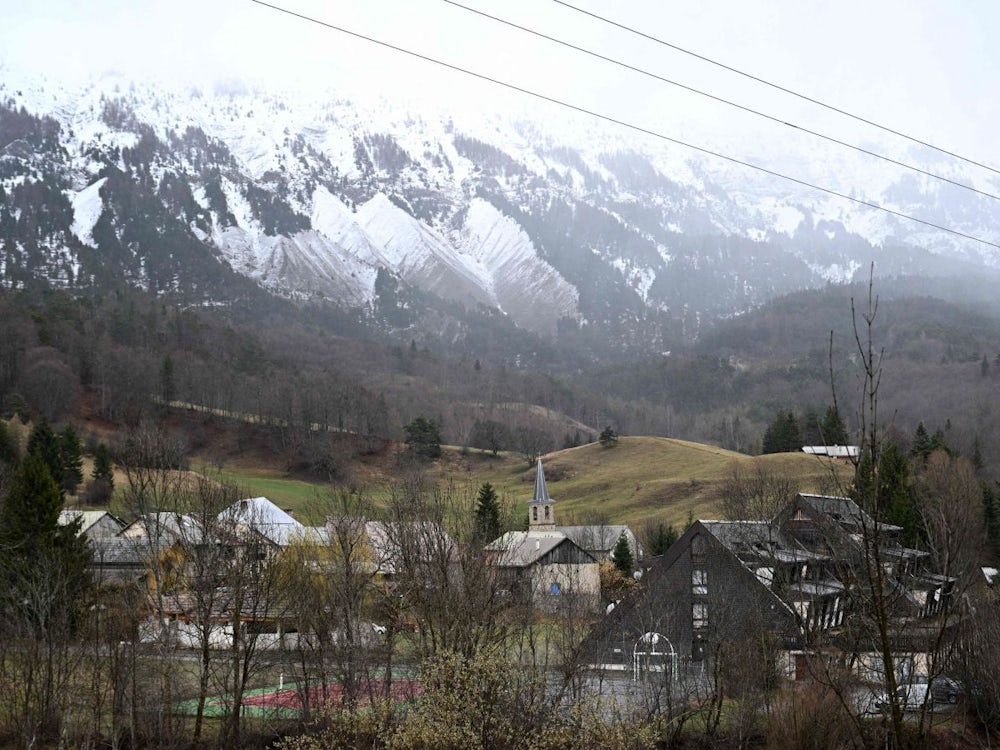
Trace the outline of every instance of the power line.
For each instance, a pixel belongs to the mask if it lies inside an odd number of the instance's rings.
[[[607,115],[507,82],[354,31],[260,0],[251,0],[251,2],[388,49],[513,90],[628,129],[751,169],[813,189],[941,231],[969,240],[1000,249],[1000,244],[867,201],[724,154],[671,137],[659,132]]]
[[[598,14],[576,6],[564,0],[552,0],[560,5],[605,23],[621,29],[728,71],[829,110],[936,151],[1000,175],[1000,170],[980,162],[881,124],[788,88],[674,44]]]
[[[448,4],[490,20],[524,32],[573,50],[662,82],[790,128],[872,157],[998,201],[1000,196],[890,157],[790,122],[766,113],[668,78],[644,69],[546,34],[533,29],[462,4],[453,0],[442,0]]]

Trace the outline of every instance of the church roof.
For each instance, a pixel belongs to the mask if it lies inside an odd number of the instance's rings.
[[[612,551],[623,533],[627,536],[634,550],[641,556],[641,550],[636,548],[638,544],[631,530],[627,525],[617,524],[591,524],[592,525],[557,526],[556,530],[573,540],[577,545],[591,553],[599,553],[606,554]]]
[[[534,495],[531,502],[534,503],[545,503],[552,502],[552,498],[549,496],[544,475],[541,458],[537,459],[537,467],[534,491]]]
[[[546,555],[561,544],[567,542],[574,544],[569,538],[559,532],[515,531],[509,531],[486,546],[487,551],[498,553],[497,561],[500,566],[521,568],[528,567]]]

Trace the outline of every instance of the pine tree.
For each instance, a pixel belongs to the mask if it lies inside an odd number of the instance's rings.
[[[51,477],[56,481],[57,486],[61,486],[63,477],[63,457],[60,442],[46,419],[42,419],[33,428],[28,438],[27,455],[37,454],[43,460]]]
[[[94,463],[91,475],[92,479],[97,480],[105,480],[113,489],[114,481],[113,467],[109,450],[107,444],[103,443],[99,443],[94,453]]]
[[[62,495],[41,454],[34,451],[26,457],[13,478],[6,500],[0,508],[0,600],[0,606],[8,617],[26,626],[38,637],[43,627],[50,638],[55,623],[64,626],[63,635],[68,636],[75,620],[76,608],[90,584],[86,569],[90,554],[87,541],[78,535],[80,522],[59,525]]]
[[[918,425],[915,435],[911,452],[913,456],[926,460],[933,448],[933,443],[922,420]]]
[[[797,420],[793,412],[790,410],[786,413],[780,410],[765,432],[762,443],[762,454],[799,451],[803,444]]]
[[[480,487],[477,496],[477,506],[475,511],[476,519],[476,528],[479,538],[485,541],[495,539],[500,536],[500,508],[498,496],[491,483],[487,482]]]
[[[823,429],[817,412],[813,409],[809,409],[806,413],[803,422],[803,439],[805,445],[822,445],[827,444],[823,435]]]
[[[441,456],[441,445],[440,428],[437,421],[419,416],[403,427],[406,437],[405,443],[409,446],[409,450],[417,457],[423,459],[433,459]]]
[[[881,520],[903,527],[904,542],[910,546],[918,546],[920,539],[920,520],[910,481],[910,462],[896,443],[886,442],[878,458],[877,472],[871,472],[871,456],[864,451],[856,473],[852,496],[860,502],[865,498],[883,511]],[[869,486],[873,481],[877,481],[877,487]]]
[[[615,567],[625,576],[631,576],[634,568],[634,558],[626,534],[622,533],[619,537],[612,554]]]
[[[799,451],[803,444],[799,427],[798,422],[793,412],[790,409],[786,417],[783,452],[788,452]]]
[[[825,445],[846,445],[850,442],[846,427],[842,419],[836,406],[830,405],[827,410],[821,425],[822,434]]]
[[[77,486],[83,481],[82,462],[82,446],[78,435],[71,424],[67,424],[58,436],[61,465],[61,488],[70,493],[75,493]]]
[[[983,513],[986,529],[987,538],[992,554],[992,561],[995,566],[1000,560],[1000,500],[994,487],[984,482],[982,486],[982,495]]]
[[[649,540],[649,551],[651,555],[656,556],[664,554],[673,544],[679,537],[677,530],[671,525],[666,525],[662,522],[658,522],[655,531]]]
[[[94,464],[91,474],[91,480],[86,487],[86,502],[93,505],[102,505],[108,503],[113,495],[114,487],[114,480],[113,467],[109,450],[106,444],[100,442],[94,452]]]

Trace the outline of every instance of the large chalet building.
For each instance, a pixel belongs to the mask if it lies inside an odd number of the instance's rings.
[[[901,527],[877,522],[850,498],[800,494],[769,521],[698,520],[647,571],[640,591],[620,602],[594,629],[583,646],[588,662],[627,669],[652,640],[670,658],[696,664],[709,662],[717,644],[763,633],[771,635],[783,653],[782,667],[788,676],[803,676],[808,658],[820,645],[851,653],[854,669],[878,673],[881,661],[863,622],[864,596],[880,590],[892,623],[897,666],[902,673],[924,670],[928,625],[943,609],[955,580],[926,571],[928,553],[901,545]],[[877,561],[878,589],[871,588],[873,550]]]

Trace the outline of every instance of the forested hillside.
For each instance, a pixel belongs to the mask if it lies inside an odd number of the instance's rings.
[[[379,440],[403,440],[403,426],[420,415],[437,422],[444,441],[459,446],[536,451],[587,443],[609,424],[622,434],[680,437],[747,453],[760,452],[764,431],[779,412],[792,411],[802,423],[811,412],[822,415],[832,402],[831,371],[840,410],[850,435],[856,428],[856,345],[851,322],[851,298],[868,293],[864,287],[837,287],[785,297],[744,316],[717,324],[695,347],[599,367],[587,367],[540,337],[533,356],[497,356],[497,349],[484,339],[476,353],[460,354],[442,341],[391,338],[333,309],[253,296],[226,306],[196,306],[128,288],[99,296],[34,288],[0,294],[0,389],[6,414],[24,406],[56,423],[88,413],[113,429],[160,417],[164,402],[270,423],[276,429],[276,448],[289,466],[322,474],[334,466],[324,434],[331,430]],[[1000,328],[992,314],[932,298],[889,295],[880,301],[874,343],[885,352],[881,399],[893,431],[912,436],[918,424],[948,432],[949,442],[968,456],[977,443],[987,468],[995,466],[998,423],[990,404],[1000,372]]]

